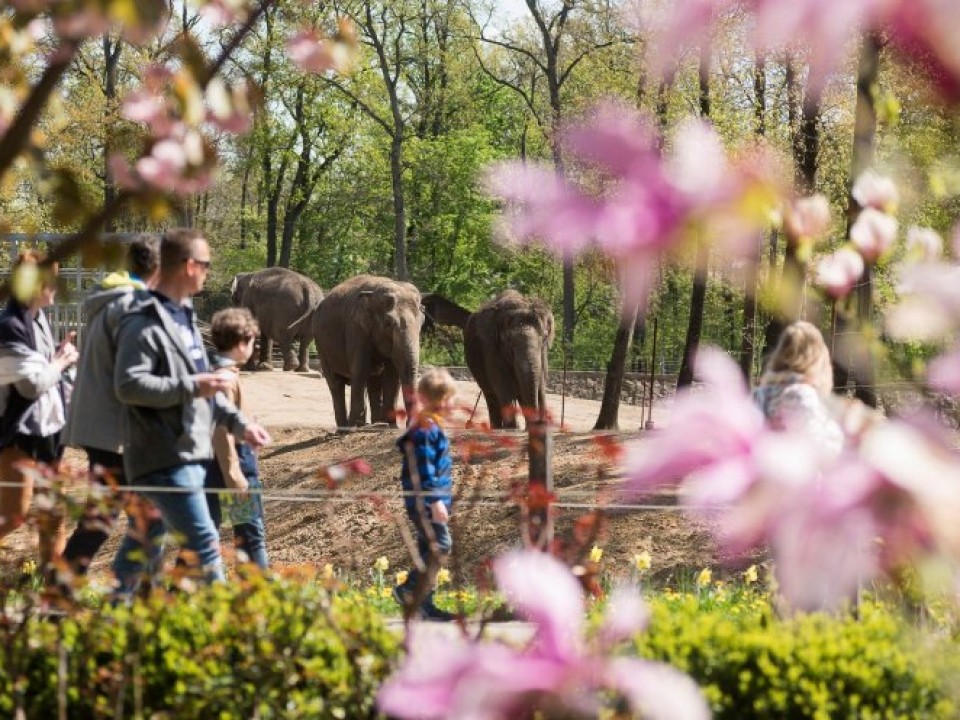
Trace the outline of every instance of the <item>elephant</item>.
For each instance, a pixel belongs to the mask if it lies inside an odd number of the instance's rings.
[[[358,275],[341,283],[329,292],[314,314],[311,323],[322,372],[328,384],[333,401],[335,418],[338,428],[356,427],[366,424],[365,396],[369,395],[372,422],[397,423],[395,410],[398,391],[402,388],[404,405],[409,418],[415,401],[414,384],[418,370],[420,333],[424,317],[419,290],[409,283],[371,275]],[[346,407],[345,387],[351,385],[349,416]]]
[[[234,305],[247,308],[252,312],[260,327],[261,337],[259,368],[272,370],[272,341],[279,342],[283,358],[283,370],[293,370],[296,358],[293,352],[293,341],[299,341],[299,361],[295,368],[297,372],[309,371],[308,356],[309,345],[312,337],[308,320],[323,299],[321,287],[308,277],[283,267],[272,267],[260,271],[239,274],[234,277],[231,286],[232,300]]]
[[[513,429],[517,427],[515,402],[525,411],[531,411],[541,418],[546,411],[546,384],[548,372],[548,352],[554,340],[554,318],[549,306],[540,298],[528,298],[513,290],[507,290],[481,306],[467,321],[464,333],[464,342],[467,366],[479,385],[487,404],[491,427]]]

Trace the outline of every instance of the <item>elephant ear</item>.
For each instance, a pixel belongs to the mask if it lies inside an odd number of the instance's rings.
[[[397,304],[397,297],[395,293],[387,291],[367,290],[360,290],[359,295],[359,301],[363,310],[356,314],[357,321],[363,330],[368,331],[386,315],[393,311]]]

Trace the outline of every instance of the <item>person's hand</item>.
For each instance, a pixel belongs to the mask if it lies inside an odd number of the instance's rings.
[[[271,442],[271,438],[268,432],[261,425],[255,424],[248,425],[244,433],[244,441],[255,449],[261,448]]]
[[[431,504],[431,518],[433,523],[443,524],[447,523],[449,519],[449,514],[445,504],[441,501],[438,500]]]
[[[74,342],[76,335],[76,331],[70,331],[65,339],[61,342],[56,351],[54,357],[53,362],[59,366],[61,371],[76,363],[79,354]]]
[[[236,486],[235,488],[240,496],[246,498],[249,494],[249,481],[245,477],[241,479],[235,479]]]
[[[197,383],[197,387],[196,396],[203,398],[211,398],[218,392],[225,392],[233,388],[236,384],[236,378],[235,374],[227,372],[217,372],[215,373],[203,373],[193,376]]]

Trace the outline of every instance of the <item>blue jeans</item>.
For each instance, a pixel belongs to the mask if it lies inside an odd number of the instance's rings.
[[[238,444],[237,449],[241,470],[249,485],[254,512],[254,517],[248,522],[234,524],[233,528],[236,548],[246,554],[250,562],[265,570],[269,565],[266,547],[264,515],[261,495],[262,485],[259,480],[256,456],[248,444]],[[214,460],[209,465],[206,483],[207,488],[226,488],[218,461]],[[220,500],[216,493],[207,493],[206,498],[215,527],[219,529],[222,523],[222,512]]]
[[[144,537],[135,537],[128,532],[120,546],[112,568],[120,584],[119,593],[133,593],[147,569],[152,573],[156,573],[163,548],[163,536],[165,528],[179,537],[183,549],[194,555],[207,582],[224,580],[224,574],[219,544],[219,536],[210,515],[203,491],[206,468],[206,463],[191,463],[164,469],[136,478],[132,484],[138,486],[152,486],[158,489],[175,488],[191,491],[184,493],[142,491],[142,495],[152,502],[159,511],[163,521],[154,520],[150,523]]]
[[[425,567],[430,568],[431,542],[436,542],[440,562],[452,551],[452,537],[448,524],[431,522],[428,508],[423,515],[414,508],[407,507],[407,514],[416,529],[418,553]],[[437,574],[440,565],[436,565],[426,579],[428,592],[420,605],[426,606],[432,606]],[[415,567],[409,571],[407,579],[401,587],[405,590],[412,592],[416,589],[420,576],[419,570]]]

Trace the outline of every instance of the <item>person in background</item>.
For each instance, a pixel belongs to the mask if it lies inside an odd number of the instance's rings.
[[[21,253],[14,263],[11,284],[13,292],[0,316],[0,407],[3,411],[0,420],[0,523],[0,540],[25,523],[34,493],[34,478],[32,467],[39,463],[54,463],[61,458],[60,433],[65,424],[66,406],[63,385],[65,371],[76,362],[78,353],[69,337],[56,346],[43,309],[53,304],[57,290],[57,265],[43,266],[44,256],[34,251]],[[52,563],[63,550],[65,531],[62,516],[53,505],[55,510],[42,514],[38,519],[40,561],[42,572],[48,573]]]
[[[62,439],[63,445],[82,448],[87,456],[90,475],[95,483],[117,487],[126,485],[123,467],[121,418],[122,407],[114,391],[116,336],[120,323],[132,304],[142,300],[135,293],[143,293],[156,284],[159,268],[159,238],[141,237],[132,242],[127,249],[127,270],[108,274],[86,299],[83,308],[86,321],[71,405]],[[63,557],[72,573],[85,574],[93,557],[107,540],[118,518],[118,504],[112,496],[98,501],[95,495],[65,546]],[[157,517],[156,511],[147,504],[134,502],[128,514],[131,524],[143,533],[150,518]]]
[[[420,378],[417,388],[421,410],[416,418],[397,443],[402,456],[401,481],[405,496],[406,513],[415,527],[420,565],[428,570],[424,578],[416,567],[408,573],[406,581],[394,588],[394,597],[401,607],[409,608],[417,594],[427,591],[417,609],[420,617],[429,620],[448,621],[454,619],[453,615],[437,607],[434,602],[434,590],[440,565],[453,549],[449,520],[452,509],[452,462],[449,439],[442,425],[452,409],[457,387],[449,373],[441,369],[428,369]]]
[[[228,489],[240,492],[231,498],[230,507],[243,511],[244,518],[233,517],[234,538],[237,550],[243,553],[247,560],[264,570],[268,568],[263,507],[257,460],[252,448],[236,437],[227,427],[220,425],[215,429],[213,440],[215,458],[208,468],[206,487],[210,489]],[[239,369],[251,358],[259,328],[251,312],[245,308],[229,308],[217,312],[211,320],[211,337],[218,354],[215,362],[218,368],[224,368],[238,377],[233,388],[225,392],[226,397],[242,412],[243,408]],[[219,528],[223,518],[221,500],[217,493],[208,492],[206,496],[214,525]]]
[[[773,429],[803,432],[821,444],[826,452],[835,455],[840,452],[844,441],[843,431],[827,405],[833,389],[833,375],[829,350],[819,330],[809,322],[799,321],[791,324],[784,329],[753,394],[754,399]]]
[[[222,424],[253,447],[260,447],[271,440],[263,428],[247,421],[223,395],[236,385],[236,374],[225,371],[211,373],[194,317],[190,298],[202,289],[211,265],[209,244],[198,230],[176,229],[164,233],[160,248],[160,273],[156,288],[129,309],[119,325],[114,381],[115,394],[123,405],[124,470],[132,485],[152,488],[141,493],[161,511],[162,523],[154,522],[147,532],[147,543],[127,533],[113,563],[121,598],[134,592],[145,570],[163,552],[159,539],[165,528],[178,535],[183,548],[197,560],[204,581],[216,581],[224,579],[218,532],[214,526],[203,491],[208,463],[213,459],[212,438],[214,424]]]

